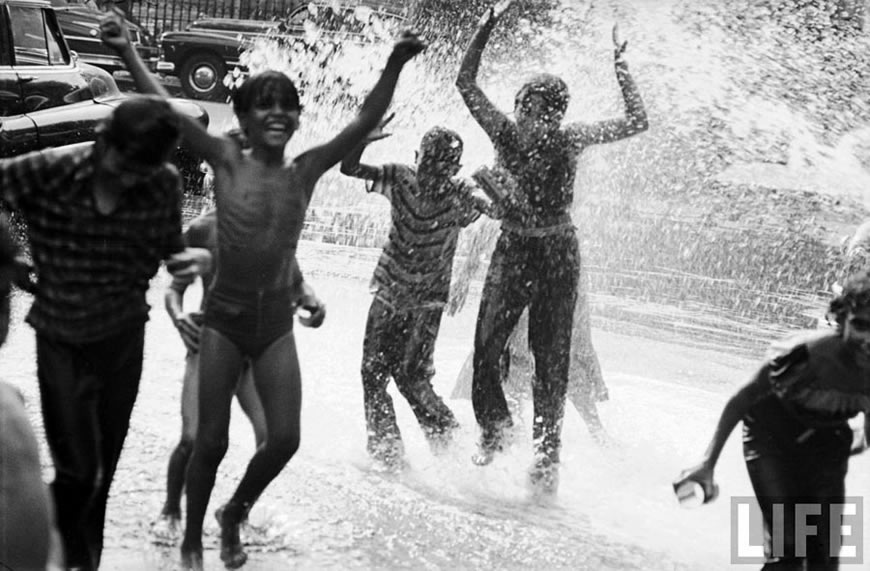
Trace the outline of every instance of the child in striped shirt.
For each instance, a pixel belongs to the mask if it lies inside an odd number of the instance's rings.
[[[434,391],[431,382],[434,375],[433,351],[450,288],[453,259],[460,230],[478,219],[481,213],[491,214],[490,205],[483,197],[472,194],[472,184],[457,177],[464,143],[457,133],[441,127],[434,127],[425,133],[416,156],[416,165],[390,164],[375,166],[359,163],[366,144],[387,136],[382,130],[390,116],[342,161],[341,173],[368,181],[367,190],[385,196],[391,203],[391,229],[371,282],[371,290],[374,296],[368,315],[363,348],[362,375],[367,432],[367,450],[372,457],[393,469],[403,465],[404,450],[391,399],[386,390],[391,377],[410,405],[433,450],[437,451],[447,444],[458,424],[452,412]]]

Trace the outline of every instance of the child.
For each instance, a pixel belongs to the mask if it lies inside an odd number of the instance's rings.
[[[293,273],[295,254],[307,208],[318,179],[376,128],[389,105],[402,67],[425,47],[413,33],[408,32],[397,42],[378,81],[355,118],[338,135],[292,159],[285,158],[285,148],[299,125],[301,109],[298,92],[289,77],[271,70],[250,77],[233,93],[233,108],[250,149],[242,149],[232,138],[212,136],[202,125],[181,116],[183,134],[192,151],[202,155],[214,171],[218,240],[217,272],[206,300],[200,346],[199,423],[187,477],[187,510],[185,536],[181,546],[182,564],[189,568],[202,569],[202,523],[219,466],[227,450],[230,407],[233,393],[245,361],[250,361],[256,387],[263,403],[267,429],[266,441],[257,450],[231,499],[216,513],[221,529],[221,559],[228,568],[239,568],[247,559],[239,537],[239,527],[252,505],[300,447],[301,381],[291,313],[294,298]],[[149,72],[130,42],[124,19],[115,11],[105,14],[102,23],[103,41],[117,51],[125,62],[139,90],[168,97],[166,90]]]
[[[160,521],[166,529],[159,528],[155,530],[159,535],[174,536],[179,528],[181,514],[180,501],[185,475],[195,439],[198,413],[199,361],[199,344],[205,296],[213,280],[213,271],[201,275],[203,296],[199,312],[184,312],[184,294],[193,280],[189,278],[175,277],[165,295],[165,306],[187,349],[183,381],[181,410],[182,422],[182,438],[171,454],[167,474],[167,489],[165,503],[161,513]],[[235,392],[239,405],[252,424],[257,448],[266,440],[266,426],[263,408],[255,388],[249,364],[246,363]],[[193,220],[184,234],[185,243],[191,247],[205,248],[215,254],[217,243],[216,213],[213,207]],[[313,308],[315,312],[309,317],[300,317],[300,322],[305,326],[318,327],[325,317],[325,308],[298,272],[295,283],[299,285],[298,300],[294,301],[295,306]]]
[[[647,114],[623,56],[627,44],[620,41],[614,26],[615,70],[625,104],[625,116],[614,120],[562,125],[569,99],[568,87],[560,77],[542,73],[520,88],[515,98],[515,121],[496,108],[476,82],[482,53],[498,18],[511,6],[511,0],[503,0],[485,12],[462,60],[456,84],[470,112],[495,145],[498,166],[506,170],[517,183],[510,207],[505,209],[500,235],[485,280],[475,334],[472,401],[481,431],[480,451],[473,460],[481,466],[491,462],[494,454],[503,448],[503,436],[513,424],[501,384],[500,363],[507,342],[525,308],[529,309],[529,341],[535,357],[534,412],[533,438],[536,444],[535,464],[529,474],[532,486],[547,493],[557,490],[562,421],[569,374],[569,359],[580,267],[579,243],[570,214],[578,157],[590,145],[616,141],[648,129]]]
[[[809,501],[827,506],[844,503],[845,479],[854,436],[847,420],[861,412],[870,411],[870,283],[870,274],[865,271],[848,281],[841,294],[831,301],[828,313],[837,323],[837,331],[817,331],[787,340],[774,356],[765,362],[752,380],[732,396],[725,406],[703,462],[682,474],[676,485],[692,480],[702,485],[708,502],[715,498],[714,468],[728,437],[738,422],[742,421],[744,458],[762,514],[765,528],[765,553],[770,559],[763,569],[813,569],[838,569],[837,556],[830,553],[828,517],[806,522],[818,526],[817,532],[806,537],[806,553],[796,552],[795,524],[787,518],[794,515],[796,503]],[[784,505],[785,518],[782,557],[773,559],[772,528],[776,503]]]
[[[363,350],[362,375],[367,433],[367,449],[372,457],[391,467],[402,465],[404,451],[391,399],[386,390],[390,377],[409,403],[429,442],[436,450],[448,442],[458,425],[453,414],[432,388],[431,381],[434,375],[433,352],[450,286],[453,259],[459,231],[489,209],[482,198],[472,196],[468,185],[455,177],[460,168],[463,144],[458,134],[442,127],[435,127],[426,132],[416,153],[416,165],[390,164],[375,166],[359,163],[366,144],[385,136],[381,130],[386,121],[342,161],[341,172],[371,182],[367,189],[385,196],[391,203],[391,226],[388,240],[375,270],[371,285],[374,296],[368,315]]]

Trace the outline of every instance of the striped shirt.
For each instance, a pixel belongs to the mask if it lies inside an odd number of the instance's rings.
[[[443,307],[448,298],[454,257],[459,231],[480,217],[483,202],[471,194],[471,183],[458,178],[447,179],[444,184],[450,186],[437,196],[431,197],[422,195],[417,182],[416,172],[412,167],[398,164],[387,164],[380,166],[369,191],[385,195],[391,202],[391,226],[388,239],[375,270],[371,284],[371,291],[390,305],[407,309],[421,307]]]
[[[73,342],[90,342],[107,338],[127,328],[147,321],[150,307],[144,298],[150,281],[158,269],[160,261],[183,249],[181,230],[181,195],[180,178],[175,168],[168,164],[149,178],[135,183],[123,193],[116,209],[108,215],[98,212],[93,194],[97,160],[91,143],[36,152],[0,161],[0,190],[3,200],[22,215],[27,224],[31,253],[38,277],[38,290],[26,320],[40,333]]]

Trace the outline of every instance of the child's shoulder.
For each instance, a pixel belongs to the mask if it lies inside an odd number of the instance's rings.
[[[766,361],[773,361],[793,358],[798,355],[802,355],[808,358],[810,350],[814,352],[824,352],[840,346],[840,336],[833,330],[823,330],[815,329],[794,332],[772,342],[766,351]]]

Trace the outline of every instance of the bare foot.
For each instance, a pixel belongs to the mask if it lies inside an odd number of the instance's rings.
[[[188,548],[182,545],[181,550],[181,568],[185,571],[204,571],[203,560],[203,554],[202,547],[194,548]]]
[[[548,496],[556,494],[559,486],[559,464],[551,461],[550,458],[539,458],[529,472],[529,484],[532,490],[537,494]]]
[[[509,420],[505,420],[488,429],[484,430],[478,445],[478,452],[472,456],[473,463],[479,466],[486,466],[492,462],[496,453],[503,452],[506,447],[510,445],[514,437],[513,430],[513,423]]]
[[[616,446],[616,442],[603,428],[598,430],[590,431],[590,434],[595,444],[602,448],[612,448]]]
[[[226,505],[216,511],[215,516],[221,528],[220,537],[221,546],[220,557],[227,569],[236,569],[242,567],[247,560],[247,554],[244,552],[240,538],[240,529],[241,521],[235,521],[225,512]]]
[[[156,543],[175,545],[181,536],[181,517],[180,513],[163,513],[157,520],[152,523],[151,528],[151,532]]]
[[[445,429],[428,431],[425,433],[431,452],[437,456],[445,454],[454,442],[454,436],[460,425],[454,421]]]
[[[483,445],[479,445],[478,451],[472,455],[472,462],[478,466],[485,466],[490,464],[494,458],[496,450],[492,448]]]
[[[377,471],[392,472],[401,472],[407,465],[404,453],[404,447],[402,441],[397,439],[386,439],[381,441],[370,440],[367,447],[371,457],[375,462]]]

